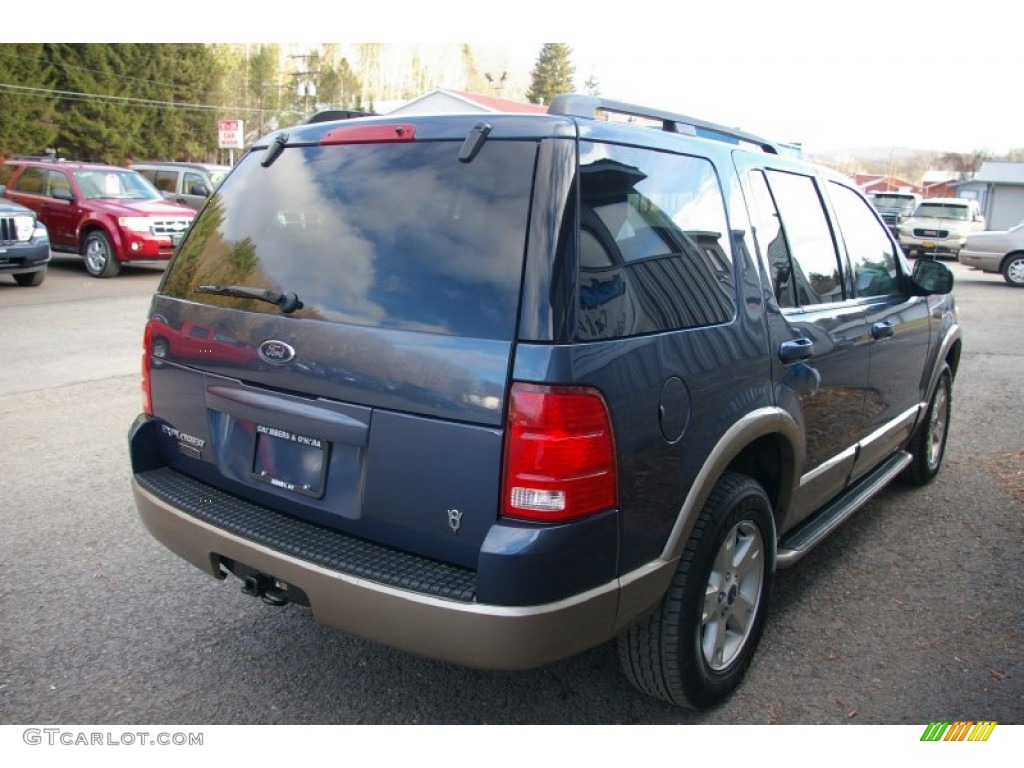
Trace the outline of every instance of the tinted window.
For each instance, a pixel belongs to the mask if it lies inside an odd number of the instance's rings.
[[[772,196],[781,219],[791,259],[797,304],[801,306],[843,300],[837,251],[814,179],[801,175],[769,170],[767,176]]]
[[[484,338],[510,339],[514,334],[527,228],[527,220],[537,143],[491,141],[468,163],[458,162],[461,142],[423,142],[301,147],[287,148],[269,168],[260,166],[261,152],[245,157],[195,223],[169,274],[164,291],[184,298],[256,312],[278,313],[276,306],[256,301],[192,293],[195,286],[206,284],[250,286],[297,294],[305,306],[293,316],[367,325]]]
[[[186,194],[192,194],[192,190],[194,186],[201,185],[205,186],[206,183],[202,176],[198,174],[190,172],[184,173],[183,192]]]
[[[157,171],[150,176],[147,173],[147,178],[150,178],[156,188],[162,192],[176,193],[176,184],[178,175],[176,171]]]
[[[34,167],[26,167],[18,179],[14,187],[17,191],[33,194],[42,194],[45,187],[45,174],[41,169]]]
[[[705,159],[603,144],[583,142],[581,148],[579,183],[580,192],[579,261],[580,278],[578,335],[584,339],[609,338],[728,322],[733,317],[733,276],[725,206],[714,167]]]
[[[853,271],[857,296],[878,296],[899,293],[897,262],[892,242],[883,226],[879,223],[866,202],[853,190],[834,182],[829,185],[831,199]]]
[[[781,307],[796,307],[796,300],[792,266],[788,247],[780,218],[763,172],[756,171],[751,173],[751,182],[754,200],[752,215],[755,237],[762,256],[768,263],[775,298]]]
[[[60,191],[70,195],[72,194],[70,182],[66,174],[62,172],[54,171],[50,171],[48,174],[46,193],[49,197],[54,197],[56,192]]]

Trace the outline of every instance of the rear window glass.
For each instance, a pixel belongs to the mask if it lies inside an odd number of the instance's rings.
[[[723,323],[733,318],[733,280],[731,250],[723,197],[714,166],[703,158],[598,143],[580,142],[579,306],[577,336],[587,340],[614,338]]]
[[[274,305],[249,299],[193,293],[199,285],[241,286],[296,293],[305,306],[292,316],[370,326],[505,340],[514,335],[536,148],[536,143],[489,141],[469,164],[457,161],[461,142],[430,142],[321,146],[287,148],[269,168],[260,167],[261,151],[246,157],[225,182],[191,230],[166,279],[163,292],[196,301],[255,312],[278,313]]]

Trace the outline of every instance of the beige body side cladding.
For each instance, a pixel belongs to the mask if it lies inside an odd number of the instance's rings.
[[[621,578],[567,599],[543,605],[519,607],[458,602],[398,589],[324,568],[243,539],[181,512],[141,487],[134,479],[132,487],[141,520],[153,536],[169,549],[213,577],[224,578],[219,561],[223,556],[293,585],[307,594],[315,620],[327,626],[418,655],[482,669],[517,670],[541,666],[579,653],[612,639],[623,627],[623,620],[632,621],[660,600],[670,580],[675,563],[657,561]],[[623,595],[633,607],[621,621],[618,616]]]

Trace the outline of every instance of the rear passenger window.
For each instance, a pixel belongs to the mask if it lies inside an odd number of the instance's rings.
[[[830,196],[853,271],[857,295],[866,297],[892,295],[900,292],[899,288],[897,264],[892,241],[865,201],[854,191],[838,183],[829,182]]]
[[[733,315],[733,281],[731,251],[723,198],[714,166],[706,159],[611,145],[584,142],[580,144],[579,291],[578,337],[585,340],[613,338],[729,322]]]
[[[766,174],[772,197],[782,224],[792,267],[792,278],[798,306],[806,306],[821,303],[840,301],[844,299],[838,256],[833,238],[814,179],[806,176],[768,169]]]
[[[178,173],[175,171],[157,171],[152,180],[156,188],[161,192],[176,193],[176,185]]]
[[[26,167],[18,179],[14,187],[16,191],[32,194],[44,194],[45,182],[44,184],[45,175],[41,169],[33,167]]]

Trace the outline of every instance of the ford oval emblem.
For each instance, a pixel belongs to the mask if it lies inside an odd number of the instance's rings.
[[[261,359],[266,362],[273,365],[283,365],[292,361],[296,355],[295,349],[287,343],[277,340],[270,339],[261,343],[258,348],[258,353]]]

